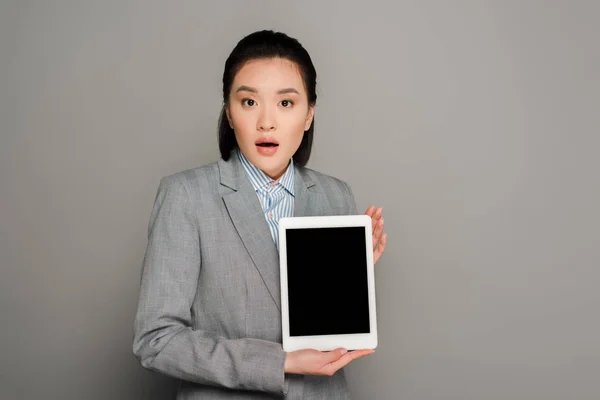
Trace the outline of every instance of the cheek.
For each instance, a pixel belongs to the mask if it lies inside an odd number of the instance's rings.
[[[231,114],[233,128],[235,132],[236,136],[246,136],[251,134],[255,131],[256,122],[253,117],[252,113],[237,112],[233,111]]]
[[[301,140],[305,132],[306,122],[306,120],[304,114],[297,121],[294,131],[295,131],[295,136],[299,138],[298,140]]]
[[[241,111],[234,107],[230,110],[230,114],[232,122],[234,129],[237,128],[242,127],[246,124],[247,116],[245,113],[239,112]]]
[[[294,111],[294,114],[290,113],[288,120],[289,126],[295,133],[299,131],[301,135],[304,131],[307,115],[307,111],[304,109]]]
[[[304,123],[300,122],[295,122],[293,127],[290,127],[290,133],[288,143],[290,147],[290,150],[296,151],[302,141],[305,132],[304,129]]]

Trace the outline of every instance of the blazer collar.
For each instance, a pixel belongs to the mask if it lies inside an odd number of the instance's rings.
[[[218,164],[221,184],[235,191],[237,191],[246,184],[251,184],[241,163],[234,151],[233,150],[228,160],[219,159]],[[294,189],[295,191],[299,189],[303,191],[315,185],[314,181],[309,177],[305,169],[295,164]]]
[[[221,185],[229,189],[225,191],[222,197],[230,217],[239,235],[255,265],[277,307],[281,310],[280,274],[279,265],[279,254],[272,238],[265,216],[254,188],[246,174],[244,168],[236,154],[232,152],[228,161],[220,159],[218,165]],[[294,217],[312,215],[315,201],[314,191],[309,189],[316,185],[308,175],[305,169],[296,165],[294,181],[295,198],[294,203]]]

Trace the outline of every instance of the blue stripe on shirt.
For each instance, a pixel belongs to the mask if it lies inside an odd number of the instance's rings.
[[[276,246],[278,249],[278,223],[281,217],[292,217],[294,212],[294,176],[295,170],[292,158],[285,172],[277,182],[272,179],[248,160],[238,148],[237,150],[238,156],[256,192],[262,208],[271,233]]]

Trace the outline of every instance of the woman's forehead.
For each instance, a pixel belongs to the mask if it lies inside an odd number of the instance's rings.
[[[234,79],[231,91],[236,92],[240,86],[252,88],[258,92],[277,91],[284,89],[293,88],[300,92],[304,91],[303,81],[297,64],[286,59],[278,58],[271,58],[267,59],[257,59],[249,61],[239,70]]]

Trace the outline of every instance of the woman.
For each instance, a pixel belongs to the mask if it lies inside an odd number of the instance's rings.
[[[149,224],[148,244],[144,260],[138,309],[136,314],[133,350],[144,367],[180,379],[178,399],[348,399],[349,394],[342,368],[353,360],[373,352],[369,350],[319,352],[315,350],[303,350],[286,353],[282,349],[277,230],[279,218],[289,216],[357,214],[352,192],[345,182],[304,167],[310,156],[314,127],[316,73],[309,55],[296,39],[271,31],[261,31],[242,38],[226,61],[223,79],[223,108],[219,124],[219,144],[221,159],[215,163],[169,176],[161,180]],[[374,220],[374,261],[378,260],[386,246],[381,209],[370,206],[366,213]]]

